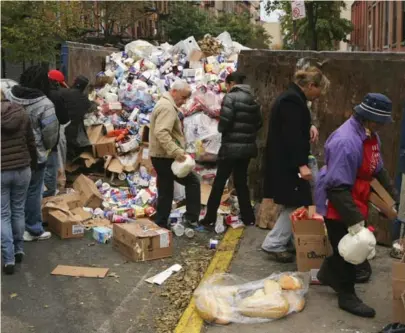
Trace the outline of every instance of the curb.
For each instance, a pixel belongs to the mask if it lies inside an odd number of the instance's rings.
[[[244,228],[238,229],[233,229],[229,228],[226,233],[208,267],[200,283],[208,278],[215,273],[225,273],[228,269],[240,240],[244,232]],[[199,316],[195,310],[195,300],[193,296],[189,304],[180,319],[173,333],[200,333],[203,326],[203,321]]]

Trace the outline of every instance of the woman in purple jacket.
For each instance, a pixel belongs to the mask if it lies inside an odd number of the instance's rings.
[[[333,249],[333,255],[325,259],[317,277],[320,282],[333,288],[338,294],[338,302],[340,308],[353,314],[364,317],[375,317],[375,311],[360,300],[355,293],[356,273],[356,266],[345,261],[339,254],[338,245],[341,239],[348,233],[355,235],[363,229],[368,216],[368,202],[371,189],[370,184],[373,178],[377,178],[380,182],[396,200],[397,194],[389,179],[387,172],[383,166],[383,162],[380,153],[380,141],[376,132],[384,124],[392,122],[391,114],[392,108],[392,103],[385,95],[374,93],[368,93],[362,103],[354,107],[355,114],[335,131],[328,139],[325,145],[325,165],[320,172],[316,182],[315,199],[318,212],[323,215],[328,233],[328,237]]]

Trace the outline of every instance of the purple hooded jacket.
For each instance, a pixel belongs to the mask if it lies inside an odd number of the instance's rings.
[[[363,159],[363,143],[367,138],[366,132],[364,127],[356,118],[352,116],[334,132],[330,136],[325,144],[324,150],[325,156],[325,165],[320,171],[316,179],[315,194],[315,202],[318,213],[324,216],[327,214],[327,190],[335,187],[344,186],[352,187],[355,183],[358,170],[361,167]],[[383,167],[383,162],[380,156],[375,174],[379,173]],[[377,138],[380,147],[380,140],[377,134]]]

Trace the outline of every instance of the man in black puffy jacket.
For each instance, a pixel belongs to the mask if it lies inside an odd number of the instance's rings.
[[[250,159],[256,157],[258,152],[256,141],[257,133],[262,125],[261,107],[256,101],[249,85],[242,84],[247,77],[237,71],[227,76],[226,83],[228,93],[224,98],[220,114],[220,120],[218,126],[218,130],[222,135],[222,141],[218,156],[218,166],[217,173],[207,205],[207,211],[205,217],[201,222],[203,225],[208,226],[216,223],[217,212],[226,182],[232,173],[239,203],[242,220],[244,224],[250,225],[255,223],[255,217],[251,204],[249,190],[247,184],[247,172]]]

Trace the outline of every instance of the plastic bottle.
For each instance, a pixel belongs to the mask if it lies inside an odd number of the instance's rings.
[[[179,237],[183,236],[185,232],[185,228],[184,227],[181,223],[177,222],[178,223],[173,224],[171,230],[172,228],[172,230],[175,235]]]

